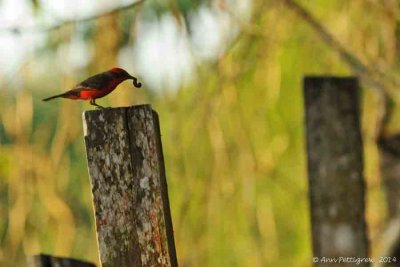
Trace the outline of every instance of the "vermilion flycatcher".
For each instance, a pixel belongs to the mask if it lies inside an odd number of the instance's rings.
[[[111,70],[97,74],[83,81],[70,90],[64,93],[47,98],[43,99],[43,101],[48,101],[59,97],[72,99],[77,100],[90,100],[90,104],[95,106],[99,108],[103,108],[103,107],[95,103],[95,99],[103,97],[110,93],[122,82],[129,79],[133,79],[133,85],[138,88],[140,88],[141,84],[138,80],[123,69],[119,68],[112,68]]]

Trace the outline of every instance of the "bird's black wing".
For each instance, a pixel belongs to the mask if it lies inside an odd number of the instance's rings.
[[[101,88],[110,81],[114,78],[112,74],[113,73],[107,72],[102,72],[104,73],[100,73],[88,78],[77,85],[74,89],[87,88],[95,89],[99,89]]]

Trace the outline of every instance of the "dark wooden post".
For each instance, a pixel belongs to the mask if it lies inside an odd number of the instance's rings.
[[[353,257],[363,260],[358,266],[368,266],[368,247],[365,218],[365,199],[363,173],[363,157],[362,140],[360,131],[358,93],[359,86],[357,78],[317,77],[306,77],[304,81],[308,166],[313,248],[314,257],[313,261],[315,266],[354,266]]]
[[[96,265],[91,263],[69,258],[55,257],[50,255],[40,254],[41,255],[30,256],[28,257],[27,264],[28,267],[96,267]]]
[[[157,114],[152,109],[150,105],[143,105],[124,108],[114,108],[89,111],[83,113],[85,139],[89,173],[91,180],[98,238],[102,267],[122,266],[126,267],[147,266],[177,266],[171,217],[170,213],[158,118]]]

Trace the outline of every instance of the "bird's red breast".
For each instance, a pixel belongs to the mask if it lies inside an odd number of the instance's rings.
[[[95,99],[100,98],[108,94],[114,90],[119,84],[125,80],[124,78],[118,78],[107,81],[101,88],[82,87],[79,85],[74,89],[79,92],[79,96],[75,97],[84,100]]]

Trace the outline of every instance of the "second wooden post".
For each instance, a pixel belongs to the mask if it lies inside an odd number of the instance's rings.
[[[308,165],[313,249],[315,266],[355,266],[355,260],[360,261],[357,266],[368,266],[368,247],[365,218],[365,201],[363,169],[363,153],[359,117],[358,82],[356,78],[318,77],[305,77],[304,85]]]

